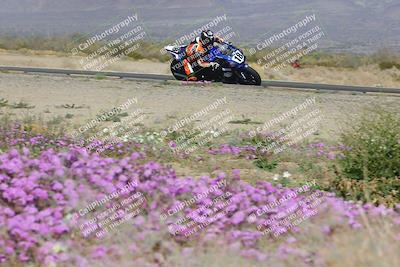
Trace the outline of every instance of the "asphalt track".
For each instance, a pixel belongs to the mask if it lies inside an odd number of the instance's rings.
[[[154,74],[146,74],[136,73],[92,71],[81,70],[59,69],[40,68],[18,67],[14,67],[0,66],[0,71],[7,71],[28,73],[51,74],[73,75],[92,76],[112,77],[145,80],[159,80],[164,81],[175,80],[172,75]],[[318,90],[341,91],[371,93],[381,93],[400,94],[400,88],[390,88],[376,87],[356,86],[338,85],[326,84],[306,83],[300,82],[282,81],[264,80],[262,82],[262,86],[267,87],[289,88],[311,90],[309,89]]]

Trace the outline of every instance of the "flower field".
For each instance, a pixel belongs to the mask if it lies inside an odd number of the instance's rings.
[[[282,158],[276,159],[252,144],[216,144],[203,148],[191,155],[174,155],[169,147],[170,143],[160,144],[130,141],[117,143],[102,153],[88,151],[68,137],[43,131],[39,132],[20,124],[3,124],[0,130],[0,211],[0,266],[160,266],[394,266],[399,265],[400,233],[400,204],[388,205],[345,199],[325,189],[323,180],[315,180],[325,172],[317,170],[315,176],[306,174],[310,179],[293,179],[300,176],[291,170],[279,169],[282,162],[295,162],[297,152],[314,164],[329,164],[344,157],[343,152],[351,149],[343,145],[328,145],[320,142],[293,149]],[[243,169],[259,168],[256,166],[268,166],[263,178],[253,177]],[[175,168],[178,163],[193,168],[195,175],[181,175],[182,171]],[[224,162],[204,174],[211,161]],[[275,179],[265,178],[284,170],[284,174]],[[263,165],[254,162],[266,159],[270,160]],[[307,166],[299,161],[295,164]]]

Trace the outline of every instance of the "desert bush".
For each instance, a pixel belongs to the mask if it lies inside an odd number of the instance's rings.
[[[385,48],[379,50],[373,54],[369,57],[370,62],[368,63],[377,64],[380,69],[383,70],[395,68],[400,69],[400,59],[399,54],[389,49]]]
[[[4,36],[0,36],[0,49],[11,50],[17,50],[24,51],[28,50],[43,51],[52,51],[70,54],[71,50],[76,47],[78,43],[86,38],[85,35],[79,34],[71,34],[69,35],[55,36],[51,37],[39,36],[26,36],[22,37],[10,35]],[[135,60],[147,58],[164,62],[168,61],[170,57],[167,53],[163,54],[160,52],[166,43],[157,43],[146,41],[140,41],[140,48],[135,51],[130,53],[128,57]],[[107,44],[104,42],[97,42],[84,51],[88,54],[92,53]]]
[[[382,71],[383,70],[389,69],[396,68],[400,70],[400,64],[392,61],[384,61],[379,63],[379,67]]]
[[[367,59],[365,55],[361,55],[346,53],[329,53],[317,51],[310,54],[302,58],[301,60],[305,65],[309,65],[327,67],[339,67],[344,68],[355,69],[361,66],[366,64]]]
[[[74,46],[73,41],[79,38],[84,38],[79,34],[72,34],[74,35],[56,36],[52,37],[36,36],[22,36],[6,35],[0,37],[0,48],[8,50],[21,50],[25,49],[38,50],[47,50],[61,52],[65,52],[69,53]]]
[[[400,177],[390,178],[376,178],[370,181],[349,179],[341,177],[337,177],[331,184],[331,188],[340,196],[346,198],[357,200],[365,201],[376,204],[376,205],[381,204],[392,207],[396,205],[400,200]]]
[[[398,115],[385,111],[380,110],[375,112],[366,113],[362,116],[360,121],[342,134],[341,139],[344,145],[351,148],[343,151],[344,157],[339,160],[339,164],[344,175],[350,178],[358,180],[370,180],[383,177],[392,178],[400,176],[400,119]]]
[[[274,170],[277,166],[278,165],[278,161],[276,160],[271,160],[266,157],[262,157],[264,158],[259,158],[254,161],[253,164],[257,167],[261,169],[270,171]]]
[[[326,190],[333,191],[344,198],[363,201],[378,204],[384,204],[392,206],[400,201],[400,119],[398,115],[383,110],[379,110],[374,112],[365,113],[360,120],[342,134],[341,139],[345,148],[342,152],[343,156],[336,159],[335,167],[337,176],[328,183]]]

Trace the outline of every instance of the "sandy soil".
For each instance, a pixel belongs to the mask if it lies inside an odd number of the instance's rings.
[[[284,80],[334,84],[351,85],[361,85],[379,87],[389,87],[400,88],[400,70],[394,69],[382,71],[376,66],[365,66],[354,70],[350,69],[321,67],[309,67],[300,69],[286,68],[279,72],[269,71],[265,71],[255,63],[251,65],[258,70],[263,79]],[[50,51],[28,51],[25,53],[0,50],[0,65],[7,66],[17,66],[53,68],[82,69],[80,62],[79,64],[80,57],[70,57]],[[133,61],[131,60],[123,59],[114,63],[104,70],[111,71],[170,74],[170,69],[168,63],[164,63],[146,60]]]
[[[17,117],[36,115],[48,119],[69,114],[74,115],[69,120],[75,124],[80,125],[96,117],[100,112],[109,110],[124,103],[131,98],[137,98],[138,102],[135,107],[143,109],[146,115],[144,126],[149,128],[160,129],[173,125],[176,120],[193,114],[203,109],[217,100],[226,97],[227,102],[220,110],[228,108],[237,120],[250,119],[254,122],[264,123],[301,104],[308,98],[312,97],[316,98],[315,108],[320,109],[324,117],[319,127],[318,137],[335,139],[343,122],[351,118],[356,118],[366,108],[383,107],[394,110],[399,112],[400,97],[384,95],[354,94],[342,93],[320,93],[309,91],[284,90],[271,88],[259,88],[234,85],[184,85],[177,82],[170,83],[160,82],[146,82],[131,80],[110,79],[98,80],[94,78],[0,73],[0,97],[8,100],[10,104],[21,101],[35,107],[30,109],[20,109],[9,107],[0,108],[1,114],[10,113]],[[251,130],[259,125],[229,124],[230,131],[237,128]],[[84,107],[76,109],[61,107],[66,104]]]

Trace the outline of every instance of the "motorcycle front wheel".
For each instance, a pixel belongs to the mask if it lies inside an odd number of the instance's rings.
[[[238,82],[239,84],[248,85],[254,85],[258,86],[261,85],[261,78],[257,71],[252,68],[250,66],[237,71],[236,76],[237,74]]]

